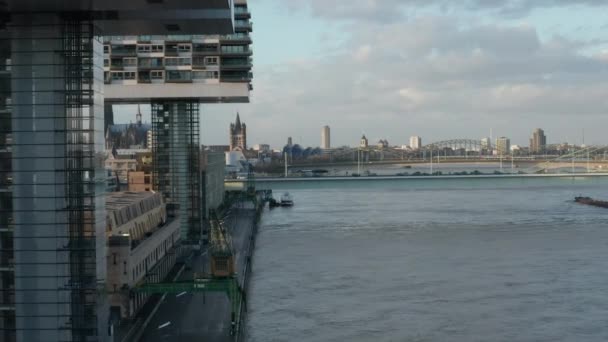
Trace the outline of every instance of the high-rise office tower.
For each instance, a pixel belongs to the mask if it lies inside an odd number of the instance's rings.
[[[330,149],[331,147],[330,132],[330,128],[329,126],[325,126],[322,128],[321,135],[321,148],[324,149]]]
[[[496,150],[498,154],[498,155],[503,156],[509,155],[511,146],[510,143],[510,139],[505,137],[500,137],[496,139]]]
[[[543,130],[539,128],[535,129],[530,140],[530,153],[536,154],[545,152],[546,146],[546,136]]]
[[[410,138],[410,145],[409,145],[411,149],[416,150],[420,149],[422,146],[422,141],[421,137],[417,136],[413,136],[411,137]]]

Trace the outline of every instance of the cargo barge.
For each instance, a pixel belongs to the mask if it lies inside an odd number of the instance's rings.
[[[608,208],[608,201],[606,201],[596,200],[589,197],[585,197],[579,196],[580,197],[575,197],[575,202],[582,204],[600,207],[604,208]]]

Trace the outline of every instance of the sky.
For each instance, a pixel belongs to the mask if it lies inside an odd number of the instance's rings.
[[[254,78],[250,104],[211,104],[201,106],[201,141],[206,145],[228,144],[228,128],[238,111],[248,130],[248,144],[268,143],[275,148],[282,148],[290,135],[295,142],[305,146],[320,146],[322,126],[331,126],[332,146],[357,145],[363,133],[373,142],[386,138],[391,145],[407,144],[411,135],[421,136],[424,144],[448,139],[508,136],[514,144],[527,145],[535,127],[544,128],[549,143],[577,143],[608,144],[608,74],[608,8],[603,0],[255,0],[248,0],[253,22]],[[117,120],[130,121],[136,110],[133,106],[118,109]]]

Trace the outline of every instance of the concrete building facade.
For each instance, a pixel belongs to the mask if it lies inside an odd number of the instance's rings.
[[[505,156],[510,155],[511,148],[510,139],[506,137],[500,137],[496,139],[496,151],[497,155],[501,156]]]
[[[325,126],[322,128],[321,135],[321,148],[324,149],[330,149],[331,147],[330,132],[330,128],[329,126]]]
[[[125,318],[132,318],[146,302],[148,295],[139,293],[134,295],[130,290],[138,284],[149,282],[160,282],[165,278],[174,265],[179,247],[180,237],[179,222],[172,217],[168,217],[164,202],[160,194],[152,192],[120,192],[106,196],[108,243],[106,288],[113,321]]]
[[[535,129],[530,140],[530,153],[535,154],[539,154],[545,152],[546,148],[546,136],[543,130],[539,128],[538,128],[536,129]]]
[[[132,192],[136,192],[151,191],[153,188],[153,175],[150,169],[147,171],[132,171],[128,172],[128,191]]]
[[[410,139],[409,145],[412,150],[419,150],[422,146],[422,141],[421,137],[417,136],[411,136]]]

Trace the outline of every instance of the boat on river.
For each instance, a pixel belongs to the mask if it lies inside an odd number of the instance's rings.
[[[291,196],[288,192],[285,192],[281,197],[280,203],[282,207],[290,207],[294,205],[293,199]]]
[[[581,196],[577,196],[576,198],[575,196],[575,202],[582,204],[600,207],[604,208],[608,208],[608,201],[595,200],[595,199],[588,197]]]

